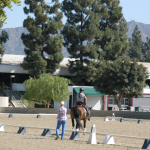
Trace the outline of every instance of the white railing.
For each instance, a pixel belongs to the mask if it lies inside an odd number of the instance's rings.
[[[141,140],[145,139],[149,139],[150,138],[142,137],[128,136],[124,135],[120,135],[105,133],[95,133],[98,135],[102,135],[106,136],[107,135],[119,137],[124,138],[128,138],[141,139]],[[39,129],[45,129],[56,130],[56,128],[42,127],[35,127],[31,126],[33,127],[29,126],[17,125],[3,124],[0,124],[0,128],[1,126],[5,126],[20,127],[28,128]],[[92,132],[80,131],[68,130],[64,130],[68,132],[72,132],[83,133],[89,134]],[[60,128],[59,130],[61,130]]]

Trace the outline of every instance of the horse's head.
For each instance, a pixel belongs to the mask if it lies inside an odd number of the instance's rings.
[[[89,116],[91,119],[91,111],[92,107],[89,107],[88,112],[89,112]]]

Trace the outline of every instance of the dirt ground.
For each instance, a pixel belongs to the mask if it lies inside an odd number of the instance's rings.
[[[97,135],[97,143],[99,144],[95,145],[87,144],[87,141],[89,137],[89,133],[84,135],[80,133],[81,140],[79,141],[74,141],[69,139],[71,134],[71,132],[66,132],[64,138],[64,140],[55,140],[55,130],[51,130],[52,136],[53,137],[47,137],[41,136],[43,129],[40,129],[26,128],[26,132],[27,132],[25,135],[17,134],[17,132],[19,128],[17,127],[4,126],[4,131],[0,133],[0,140],[1,138],[0,146],[0,150],[56,150],[77,150],[75,149],[82,150],[136,150],[141,149],[142,146],[145,140],[141,140],[126,138],[114,137],[115,143],[115,145],[107,145],[102,144],[103,140],[104,140],[105,136],[99,135]],[[123,135],[132,136],[143,137],[150,138],[150,120],[143,120],[143,124],[137,124],[137,120],[133,120],[127,121],[123,123],[120,123],[119,120],[106,122],[105,123],[104,118],[97,117],[93,117],[92,116],[91,121],[87,121],[87,126],[86,131],[90,131],[92,125],[95,124],[97,133],[103,133]],[[8,114],[0,114],[0,124],[7,124],[23,126],[28,126],[50,128],[56,128],[56,126],[57,120],[56,115],[42,115],[41,118],[36,118],[37,115],[21,115],[15,114],[14,113],[13,118],[8,118]],[[68,115],[67,126],[66,124],[66,129],[70,130],[72,129],[71,124],[71,120],[69,116]]]

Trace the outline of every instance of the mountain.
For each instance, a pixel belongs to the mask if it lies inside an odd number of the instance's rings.
[[[22,27],[19,27],[15,28],[7,28],[2,30],[5,30],[9,35],[9,40],[4,44],[5,46],[5,54],[11,54],[22,55],[26,54],[24,52],[24,47],[25,47],[22,42],[21,38],[21,34],[24,33],[28,33],[27,29]],[[149,37],[150,39],[150,24],[147,24],[136,22],[133,20],[129,22],[128,23],[128,31],[127,33],[128,37],[131,37],[136,25],[138,25],[140,30],[141,30],[141,32],[142,38],[144,42],[146,41],[146,37]],[[67,48],[63,47],[63,52],[62,50],[63,55],[65,58],[69,57],[69,55],[67,51]]]
[[[142,39],[145,43],[146,42],[146,38],[149,37],[150,39],[150,24],[147,24],[136,22],[133,20],[129,22],[128,23],[128,32],[127,33],[128,37],[132,37],[132,34],[134,30],[136,25],[140,26],[139,27],[140,32],[141,30]]]
[[[21,39],[21,34],[23,33],[27,34],[28,32],[26,28],[22,27],[19,27],[15,28],[7,28],[2,30],[4,30],[8,33],[9,37],[9,40],[4,44],[5,48],[5,54],[10,54],[21,55],[25,55],[24,50],[25,47]],[[68,58],[69,57],[69,53],[68,53],[66,48],[64,46],[62,52],[62,53],[65,58]],[[1,29],[0,32],[2,31]]]

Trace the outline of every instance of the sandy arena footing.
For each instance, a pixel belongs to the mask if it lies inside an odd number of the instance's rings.
[[[17,134],[17,132],[19,128],[17,127],[4,126],[4,132],[0,132],[0,140],[1,138],[0,150],[34,150],[32,149],[39,150],[58,150],[62,149],[67,150],[73,150],[78,149],[83,150],[87,149],[92,150],[136,150],[141,149],[142,146],[144,142],[144,140],[131,139],[126,138],[114,137],[115,143],[115,145],[108,145],[102,144],[105,137],[101,135],[97,135],[97,145],[93,145],[87,144],[87,141],[89,137],[89,133],[84,135],[80,133],[81,140],[79,141],[75,141],[69,140],[71,133],[72,132],[66,132],[63,140],[57,139],[59,140],[55,140],[55,131],[51,129],[52,137],[47,137],[41,136],[43,129],[35,129],[27,128],[26,130],[26,134],[24,135]],[[123,123],[122,124],[119,120],[106,122],[105,123],[104,118],[97,117],[93,117],[92,116],[91,121],[87,121],[87,124],[86,131],[90,131],[93,124],[95,124],[97,133],[104,133],[121,135],[132,136],[143,137],[150,138],[150,122],[149,120],[145,120],[144,119],[143,124],[137,124],[137,122],[133,120],[127,121]],[[13,118],[8,118],[8,114],[0,114],[0,124],[7,124],[25,126],[29,126],[51,128],[56,128],[57,120],[57,119],[56,115],[42,115],[41,118],[36,118],[36,115],[19,115],[15,114],[14,113]],[[72,125],[70,117],[69,116],[67,121],[66,128],[66,129],[70,130],[72,129]]]

